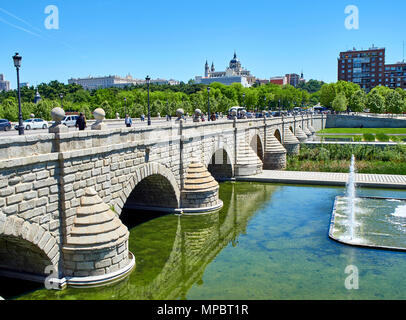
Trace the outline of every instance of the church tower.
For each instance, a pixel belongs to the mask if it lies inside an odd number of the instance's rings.
[[[37,86],[37,89],[36,94],[34,98],[34,102],[35,104],[39,103],[42,99],[39,93],[38,88]]]
[[[206,59],[205,70],[205,78],[208,78],[209,77],[210,69],[207,61]]]
[[[214,62],[212,62],[211,68],[211,72],[214,73],[215,71]]]

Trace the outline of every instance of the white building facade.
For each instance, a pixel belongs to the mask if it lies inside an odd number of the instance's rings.
[[[6,80],[5,79],[4,75],[2,74],[0,74],[0,92],[3,91],[10,91],[10,82]]]
[[[126,86],[137,85],[142,85],[146,83],[146,79],[134,79],[130,74],[125,77],[121,77],[114,75],[109,75],[111,76],[99,77],[75,78],[68,79],[68,84],[78,84],[82,86],[86,90],[91,90],[103,88],[117,87],[122,88]],[[179,81],[171,79],[170,80],[160,79],[151,79],[150,83],[155,84],[163,84],[176,85],[180,83]]]

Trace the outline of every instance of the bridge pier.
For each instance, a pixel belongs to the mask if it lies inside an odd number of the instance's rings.
[[[294,155],[299,154],[300,148],[300,142],[295,136],[290,129],[290,128],[285,126],[284,129],[284,134],[283,145],[286,149],[288,154],[290,155]]]
[[[65,274],[67,284],[71,286],[94,286],[113,282],[119,280],[129,274],[135,265],[135,261],[134,256],[128,251],[128,244],[129,232],[116,215],[102,199],[98,196],[96,191],[92,188],[87,188],[84,195],[81,199],[81,206],[77,209],[77,213],[73,225],[62,249],[64,258]]]
[[[263,163],[247,142],[246,144],[245,139],[240,139],[238,146],[237,153],[237,157],[235,167],[235,176],[247,176],[254,175],[258,174],[262,172]]]
[[[286,167],[286,159],[287,151],[274,135],[267,135],[264,155],[263,168],[266,170],[284,170]]]
[[[184,213],[201,213],[213,211],[220,209],[223,205],[223,203],[219,198],[219,184],[208,171],[205,166],[194,159],[191,163],[186,173],[183,190],[181,192],[181,208]]]
[[[295,131],[295,135],[296,137],[301,143],[306,141],[308,138],[308,137],[305,133],[300,126],[297,125]]]

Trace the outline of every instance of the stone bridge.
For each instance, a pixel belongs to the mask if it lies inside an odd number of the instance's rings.
[[[156,210],[181,214],[193,214],[216,211],[222,207],[222,202],[218,195],[219,186],[217,181],[260,173],[264,169],[269,170],[286,168],[286,153],[298,153],[301,142],[311,139],[315,131],[324,128],[326,119],[322,116],[301,116],[297,117],[233,120],[198,123],[179,121],[174,124],[166,124],[148,127],[114,129],[108,130],[99,123],[90,131],[66,132],[62,130],[47,134],[12,137],[0,142],[0,270],[2,275],[43,282],[50,275],[52,287],[101,285],[122,279],[135,267],[135,256],[128,250],[129,231],[119,218],[123,208]]]

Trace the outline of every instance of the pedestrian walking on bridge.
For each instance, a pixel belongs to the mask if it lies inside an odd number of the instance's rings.
[[[132,125],[132,121],[131,117],[127,114],[125,118],[125,123],[127,127],[131,127]]]

